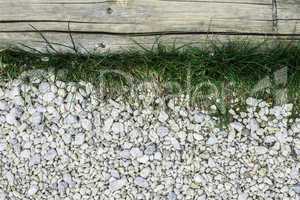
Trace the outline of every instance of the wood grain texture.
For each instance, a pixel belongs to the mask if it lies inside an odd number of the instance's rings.
[[[277,11],[278,29],[279,33],[299,33],[300,31],[300,1],[298,0],[277,0]]]
[[[263,36],[233,35],[206,35],[188,34],[180,35],[176,34],[159,36],[155,35],[151,36],[127,36],[113,35],[91,34],[73,34],[72,36],[76,44],[76,46],[81,52],[86,53],[87,50],[91,53],[101,52],[110,52],[125,51],[129,49],[133,49],[142,50],[142,48],[137,45],[136,42],[142,46],[150,49],[158,41],[159,41],[166,45],[173,46],[175,42],[177,47],[182,46],[199,46],[204,47],[212,42],[216,42],[217,43],[232,40],[245,40],[243,39],[252,40],[258,42],[266,41],[270,43],[280,40],[285,41],[300,40],[300,36],[295,36],[291,37],[285,36],[277,37],[279,36]],[[47,49],[48,44],[36,33],[0,33],[0,48],[13,47],[17,46],[30,51],[29,47],[45,52]],[[73,52],[71,39],[68,33],[44,33],[48,40],[58,51],[69,52]]]
[[[134,45],[130,39],[134,38],[144,44],[152,43],[157,35],[164,35],[164,38],[170,38],[179,37],[181,43],[194,41],[195,38],[204,38],[208,35],[218,35],[222,38],[231,36],[256,37],[268,36],[272,38],[283,33],[285,37],[289,37],[291,26],[298,22],[297,15],[298,8],[288,6],[296,2],[298,7],[300,4],[299,0],[281,0],[274,6],[275,0],[98,0],[9,0],[0,0],[0,41],[3,44],[16,44],[20,42],[27,42],[37,47],[42,44],[41,42],[38,46],[36,41],[42,39],[36,30],[45,34],[55,42],[64,44],[68,43],[68,31],[76,35],[77,41],[88,48],[93,50],[93,46],[99,42],[105,44],[106,48],[111,50],[120,49],[116,46],[127,47]],[[298,36],[300,32],[296,31],[293,36]],[[288,20],[291,23],[285,24],[281,23]],[[288,29],[284,29],[284,26],[288,26]],[[16,36],[21,37],[17,39]]]
[[[1,11],[0,16],[2,23],[5,23],[5,31],[33,30],[27,24],[37,22],[55,22],[58,24],[50,23],[47,27],[36,24],[36,28],[44,31],[51,30],[55,30],[66,31],[66,22],[71,20],[71,27],[73,31],[88,31],[92,32],[96,31],[115,32],[152,32],[175,31],[188,31],[192,32],[201,31],[235,31],[240,32],[244,31],[251,32],[268,32],[272,30],[272,9],[271,5],[252,4],[242,4],[236,3],[228,4],[212,2],[187,1],[136,0],[125,3],[125,5],[111,1],[105,1],[101,3],[70,3],[66,4],[62,3],[54,4],[52,2],[49,4],[30,3],[27,1],[17,3],[13,0],[9,2],[6,0],[0,0],[0,4],[2,8],[14,6],[13,9],[5,9]],[[21,27],[19,23],[24,23]],[[11,22],[17,22],[17,25]]]

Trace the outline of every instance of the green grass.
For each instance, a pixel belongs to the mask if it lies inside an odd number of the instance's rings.
[[[300,42],[292,42],[288,43],[280,42],[269,44],[244,40],[242,41],[232,41],[212,43],[209,47],[203,48],[187,47],[183,48],[169,47],[158,43],[157,48],[151,49],[142,48],[139,50],[128,50],[127,52],[117,53],[90,54],[86,55],[76,52],[72,54],[49,53],[45,54],[15,49],[4,50],[0,52],[0,61],[2,64],[0,70],[0,77],[3,79],[13,79],[26,70],[35,69],[54,69],[60,79],[67,81],[88,81],[97,86],[103,80],[113,95],[118,95],[119,88],[124,86],[133,87],[128,84],[126,77],[131,77],[135,83],[147,80],[153,81],[159,85],[161,89],[161,94],[175,93],[179,91],[184,94],[190,94],[192,97],[192,104],[198,105],[205,100],[204,95],[212,94],[217,90],[216,96],[219,98],[212,98],[212,103],[216,103],[216,99],[219,99],[217,104],[224,105],[218,108],[221,113],[226,114],[229,107],[233,105],[232,100],[237,97],[242,99],[252,95],[260,97],[272,101],[276,89],[284,87],[288,88],[288,94],[289,102],[296,103],[298,111],[300,103],[299,99],[300,77]],[[277,84],[277,81],[272,80],[275,72],[285,67],[288,69],[288,82]],[[271,78],[272,83],[269,89],[263,89],[251,95],[251,91],[266,75]],[[107,73],[101,78],[101,74],[107,70],[116,70],[111,73]],[[178,87],[168,87],[172,84]],[[117,71],[121,72],[121,75],[115,72]],[[126,74],[125,79],[122,74]]]

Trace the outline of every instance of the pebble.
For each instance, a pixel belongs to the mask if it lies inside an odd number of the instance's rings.
[[[48,103],[51,103],[55,98],[55,94],[51,92],[49,93],[44,94],[43,98],[43,102],[44,101]]]
[[[40,154],[35,154],[30,158],[29,162],[29,166],[37,165],[40,164],[41,160]]]
[[[234,122],[230,124],[231,127],[237,131],[240,132],[242,131],[244,127],[243,124],[242,124],[238,122]]]
[[[75,135],[75,137],[74,144],[77,145],[82,145],[84,143],[85,139],[85,134],[83,133],[79,133]]]
[[[163,111],[161,112],[160,113],[158,117],[158,120],[161,122],[166,122],[167,121],[169,117],[167,113]]]
[[[147,180],[142,177],[136,177],[134,180],[134,184],[138,186],[143,188],[147,188],[149,185],[147,181]]]
[[[213,135],[211,136],[210,136],[206,143],[208,145],[213,145],[217,143],[218,143],[218,142],[217,138]]]
[[[49,149],[45,155],[44,156],[45,159],[48,160],[53,160],[57,155],[57,151],[54,149]]]
[[[31,120],[30,120],[32,124],[36,126],[37,125],[41,124],[43,117],[41,113],[37,112],[35,113],[33,113],[31,117]]]
[[[30,154],[31,154],[30,150],[26,150],[28,149],[24,150],[23,150],[20,155],[23,159],[29,159],[30,158]]]
[[[167,127],[161,126],[159,128],[158,126],[157,133],[160,137],[164,137],[168,135],[169,131],[169,129]]]
[[[88,131],[92,130],[92,124],[90,120],[86,119],[82,119],[81,122],[82,127],[83,129]]]
[[[154,154],[154,153],[156,150],[156,145],[155,144],[151,144],[147,146],[144,152],[146,155],[150,155]]]
[[[27,192],[28,197],[29,196],[32,196],[36,194],[37,193],[39,189],[37,185],[36,184],[32,184],[32,186],[31,184]]]
[[[110,182],[109,187],[110,190],[113,191],[113,192],[121,189],[127,185],[127,181],[124,177],[123,179],[121,179]]]
[[[151,172],[151,169],[147,167],[147,168],[142,169],[140,173],[140,176],[144,178],[147,178]]]
[[[173,145],[174,149],[178,150],[182,149],[181,148],[180,144],[176,138],[170,138],[171,144]]]
[[[265,147],[261,146],[258,146],[255,148],[256,154],[261,155],[266,154],[268,151],[269,150]]]
[[[169,192],[167,196],[167,199],[170,200],[176,200],[177,199],[177,195],[173,192]]]
[[[196,113],[194,116],[194,121],[197,123],[202,123],[204,121],[205,117],[205,115],[201,113]]]
[[[112,126],[112,132],[115,134],[123,133],[124,131],[124,125],[122,123],[116,122],[117,123],[113,123]]]
[[[143,152],[138,148],[132,148],[130,151],[130,153],[133,158],[137,158],[143,156]]]
[[[43,82],[39,84],[39,89],[40,93],[44,94],[50,91],[50,84],[47,82]]]
[[[293,190],[298,194],[300,194],[300,183],[297,183],[294,187],[293,185]]]

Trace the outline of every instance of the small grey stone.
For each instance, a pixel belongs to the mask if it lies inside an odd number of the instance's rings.
[[[50,84],[47,82],[43,82],[39,84],[39,89],[40,93],[44,94],[45,93],[49,92],[50,90]]]
[[[82,128],[88,131],[92,130],[92,124],[90,120],[86,119],[82,119],[81,122]]]
[[[213,145],[217,143],[218,143],[218,142],[217,138],[213,135],[211,136],[210,136],[206,143],[208,145]]]
[[[24,159],[29,159],[30,158],[30,154],[31,154],[30,150],[26,149],[24,150],[20,153],[20,157]]]
[[[128,150],[124,150],[120,152],[120,157],[122,158],[129,159],[131,156],[131,152]]]
[[[44,94],[43,98],[43,102],[44,101],[47,103],[51,103],[55,98],[55,94],[51,92]]]
[[[124,178],[110,182],[109,187],[110,190],[112,191],[116,191],[122,189],[125,185],[126,187],[127,182],[128,181]]]
[[[259,103],[257,99],[250,97],[246,99],[246,104],[253,107],[256,107],[258,104]]]
[[[5,101],[0,101],[0,110],[5,111],[3,110],[8,110],[8,103]]]
[[[269,150],[265,147],[261,146],[257,146],[255,149],[256,154],[261,155],[266,154],[268,151]]]
[[[177,199],[177,195],[173,192],[169,192],[167,196],[167,199],[170,200],[176,200]]]
[[[109,118],[104,121],[104,125],[103,130],[107,132],[108,130],[109,132],[109,128],[110,129],[112,125],[114,120],[112,119],[114,118]]]
[[[143,152],[138,148],[132,148],[130,151],[130,153],[133,158],[137,158],[143,156]]]
[[[179,150],[181,149],[181,146],[177,139],[172,137],[173,138],[170,138],[171,143],[174,148],[174,149]]]
[[[17,124],[17,117],[15,113],[13,112],[11,112],[7,114],[6,117],[6,122],[11,125],[13,125]]]
[[[68,115],[68,116],[64,118],[64,124],[71,125],[77,123],[78,121],[76,117],[72,115]]]
[[[294,189],[295,193],[300,194],[300,183],[297,183],[297,184],[293,186],[293,191]]]
[[[140,187],[147,188],[149,185],[147,181],[147,180],[142,177],[136,177],[134,180],[134,184]]]
[[[35,154],[30,158],[29,162],[29,166],[31,166],[39,164],[41,161],[41,159],[40,154]]]
[[[151,144],[147,146],[144,152],[146,155],[150,155],[154,154],[154,153],[156,150],[156,145],[155,144]]]
[[[48,160],[53,160],[57,155],[57,151],[54,149],[49,149],[45,155],[44,156],[45,159]]]
[[[66,189],[68,188],[68,184],[64,181],[59,181],[57,185],[57,188],[59,193],[65,193]]]
[[[194,115],[194,121],[197,123],[202,123],[204,121],[205,117],[205,115],[201,113],[197,113],[195,114]]]
[[[241,132],[242,131],[244,127],[243,124],[242,124],[238,122],[232,122],[234,123],[230,123],[230,125],[231,127],[239,132]]]
[[[119,179],[120,177],[120,175],[118,171],[116,170],[111,170],[110,172],[112,177]]]
[[[251,120],[250,118],[249,124],[250,125],[248,125],[250,130],[252,131],[250,132],[254,132],[258,130],[259,129],[259,125],[257,121],[257,120],[252,118]]]
[[[6,146],[6,144],[4,142],[0,141],[0,152],[3,152],[5,150]]]
[[[124,131],[124,125],[121,123],[117,122],[112,124],[112,128],[111,128],[113,133],[116,134],[123,133]]]
[[[143,169],[142,169],[140,173],[140,176],[144,178],[146,178],[150,175],[151,171],[152,170],[148,167],[147,167]]]
[[[75,139],[74,144],[77,145],[82,145],[84,143],[85,139],[85,134],[83,133],[79,133],[75,135]]]
[[[161,126],[159,128],[158,126],[157,133],[160,137],[165,137],[167,134],[168,136],[169,130],[167,127]]]
[[[13,185],[14,184],[14,180],[15,178],[13,174],[9,171],[7,171],[5,170],[3,174],[4,174],[4,176],[7,180],[9,185]]]
[[[71,187],[75,186],[75,182],[73,180],[72,176],[68,173],[64,173],[63,176],[63,181],[67,183],[69,186],[70,187]]]
[[[63,140],[65,144],[70,144],[72,139],[71,135],[67,133],[64,133],[62,136],[62,140]]]
[[[248,198],[248,194],[246,193],[240,193],[238,197],[238,200],[247,200]]]
[[[34,184],[30,185],[30,186],[27,192],[27,196],[32,196],[37,193],[39,189],[37,184]]]
[[[161,111],[158,117],[158,120],[161,122],[165,122],[169,117],[166,112],[162,111],[162,113]]]
[[[7,200],[6,196],[7,198],[7,196],[5,191],[1,189],[0,190],[0,200]]]
[[[37,125],[41,124],[43,118],[42,113],[38,112],[34,112],[36,113],[33,113],[30,119],[30,120],[33,125]]]

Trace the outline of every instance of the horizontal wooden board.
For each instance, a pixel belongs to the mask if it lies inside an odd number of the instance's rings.
[[[73,34],[72,36],[77,46],[84,54],[87,50],[92,53],[97,52],[105,52],[109,51],[114,52],[127,50],[132,48],[142,50],[136,43],[147,48],[151,48],[153,44],[158,41],[166,45],[171,46],[175,43],[177,47],[183,45],[188,45],[202,47],[208,45],[212,42],[220,43],[230,40],[235,40],[242,39],[253,40],[258,42],[265,41],[272,43],[276,40],[283,40],[288,41],[297,39],[300,39],[300,37],[277,37],[255,36],[251,36],[243,35],[245,36],[222,35],[194,35],[196,34],[178,35],[150,36],[119,36],[95,34]],[[12,47],[17,46],[29,50],[26,46],[45,52],[45,48],[49,45],[36,33],[0,33],[0,48]],[[45,33],[44,35],[53,46],[59,51],[72,51],[72,43],[69,34],[63,33]]]
[[[178,45],[193,43],[202,45],[207,43],[207,37],[211,39],[216,37],[223,41],[229,38],[250,38],[260,40],[266,36],[272,39],[299,39],[300,32],[297,28],[300,17],[299,0],[172,0],[48,0],[0,0],[0,45],[4,47],[23,44],[45,51],[45,43],[38,32],[42,32],[51,42],[71,46],[69,31],[71,31],[77,46],[83,46],[90,51],[116,51],[137,46],[134,40],[147,47],[151,46],[158,36],[163,34],[161,42],[171,45],[175,40]],[[62,48],[62,45],[55,45],[58,49],[65,51],[69,48]],[[279,34],[287,34],[278,38]],[[289,34],[294,34],[291,38]]]
[[[27,24],[34,24],[36,22],[42,22],[49,23],[41,26],[36,23],[36,28],[44,31],[49,30],[54,30],[65,31],[67,27],[66,22],[71,21],[71,27],[73,31],[124,32],[130,33],[143,32],[185,31],[190,32],[204,32],[208,31],[219,32],[268,32],[272,31],[272,6],[265,4],[258,4],[254,3],[248,4],[215,2],[207,1],[179,1],[137,0],[125,2],[125,5],[111,1],[104,1],[100,3],[84,2],[86,3],[54,3],[50,1],[41,0],[43,3],[28,1],[12,0],[8,2],[7,0],[0,0],[0,6],[14,9],[5,9],[0,12],[0,22],[2,22],[1,31],[20,31],[22,30],[29,31],[33,29]]]
[[[277,0],[277,8],[278,32],[281,33],[300,33],[300,1],[298,0]]]

